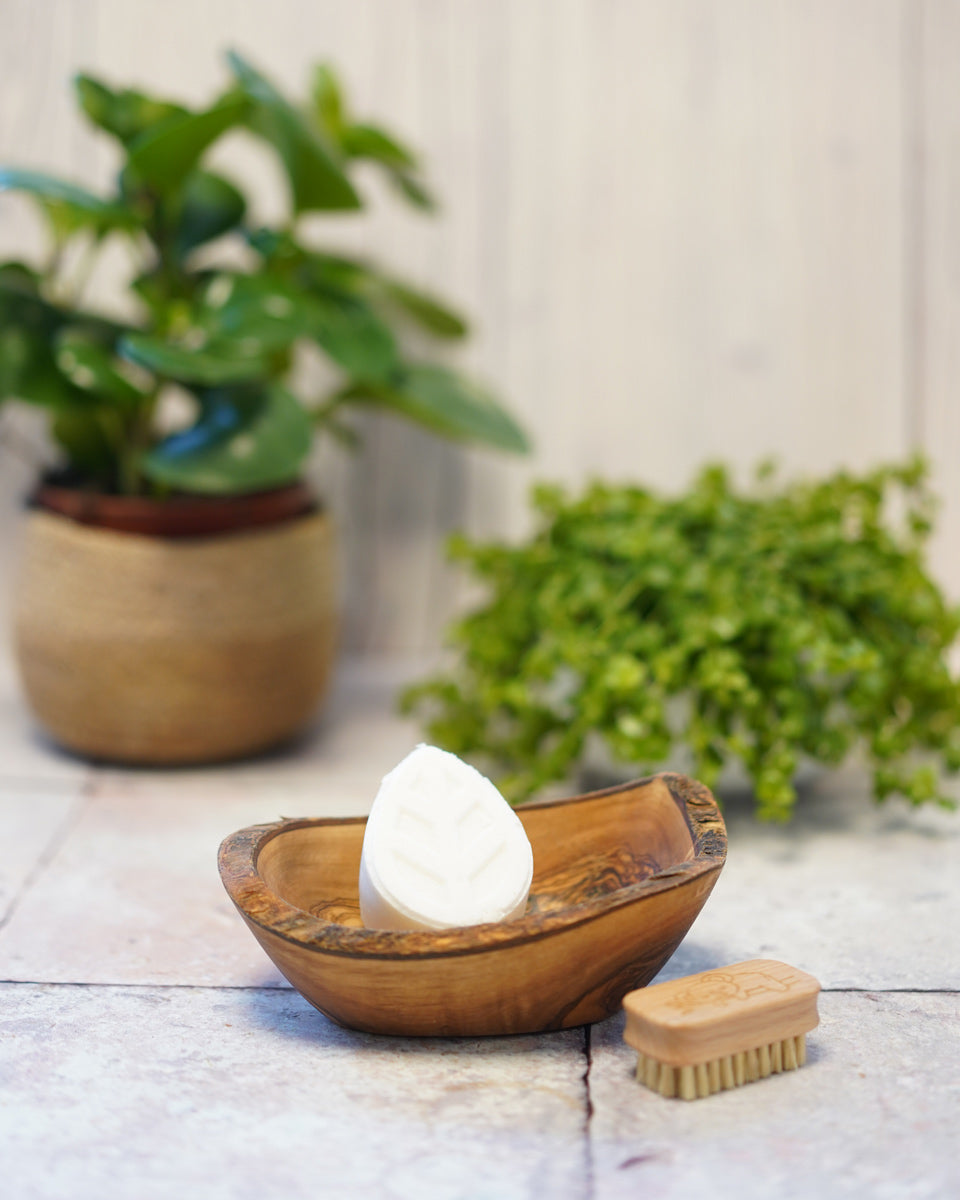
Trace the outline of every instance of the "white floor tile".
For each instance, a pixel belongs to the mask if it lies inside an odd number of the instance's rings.
[[[632,1200],[641,1195],[676,1200],[702,1195],[724,1200],[845,1200],[940,1200],[960,1194],[960,1169],[956,1149],[960,1118],[960,997],[953,994],[878,994],[832,993],[820,997],[821,1026],[809,1036],[809,1063],[801,1069],[693,1102],[665,1099],[634,1082],[635,1052],[622,1042],[622,1020],[617,1017],[593,1029],[590,1074],[592,1152],[596,1200]]]
[[[375,1198],[381,1200],[474,1197],[495,1200],[582,1200],[585,1184],[583,1032],[479,1041],[411,1041],[371,1037],[338,1029],[290,991],[77,988],[8,985],[0,989],[0,1150],[5,1191],[19,1200],[167,1200],[175,1196],[222,1200]]]
[[[796,820],[787,826],[759,825],[744,802],[727,804],[728,859],[715,890],[685,942],[661,977],[668,978],[755,957],[779,958],[811,972],[827,987],[960,988],[960,923],[950,916],[960,912],[960,815],[932,808],[912,809],[896,801],[877,807],[867,794],[865,779],[854,770],[825,778],[819,788],[810,790],[797,810]]]
[[[0,932],[0,938],[14,906],[23,899],[24,889],[35,881],[47,857],[54,853],[61,838],[67,835],[69,822],[82,802],[79,787],[67,787],[53,791],[22,785],[18,787],[0,781]]]

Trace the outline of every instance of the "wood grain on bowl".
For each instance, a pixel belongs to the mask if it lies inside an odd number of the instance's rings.
[[[603,1019],[617,1010],[624,993],[648,983],[669,959],[707,899],[726,858],[726,832],[716,802],[706,787],[678,774],[665,774],[561,801],[526,805],[517,810],[533,847],[534,878],[526,914],[517,920],[449,930],[398,932],[363,929],[359,916],[358,874],[365,819],[288,820],[244,829],[226,838],[220,849],[220,871],[226,890],[258,941],[287,979],[316,1007],[341,1024],[371,1032],[410,1035],[472,1036],[554,1030]]]

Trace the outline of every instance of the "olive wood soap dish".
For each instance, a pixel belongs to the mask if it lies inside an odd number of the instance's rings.
[[[618,1010],[624,994],[649,982],[672,955],[708,898],[726,858],[726,831],[716,803],[708,788],[677,773],[659,776],[563,800],[525,805],[517,810],[533,848],[534,876],[526,914],[510,921],[442,930],[400,932],[364,929],[359,913],[358,876],[365,822],[364,818],[287,820],[246,828],[227,837],[220,847],[219,866],[225,888],[255,937],[289,982],[316,1008],[344,1026],[380,1034],[463,1036],[498,1035],[561,1029],[603,1019]]]

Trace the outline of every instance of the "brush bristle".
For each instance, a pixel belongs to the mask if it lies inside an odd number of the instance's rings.
[[[715,1092],[740,1086],[785,1071],[792,1070],[804,1065],[806,1058],[806,1035],[802,1034],[707,1062],[683,1066],[673,1066],[638,1052],[636,1076],[640,1083],[666,1097],[678,1097],[688,1100],[705,1097]]]

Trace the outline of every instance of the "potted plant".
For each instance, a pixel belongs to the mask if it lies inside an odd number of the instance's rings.
[[[689,769],[711,787],[727,763],[739,762],[752,782],[760,817],[789,818],[797,798],[795,775],[802,761],[835,765],[854,752],[871,771],[877,800],[898,792],[913,803],[956,804],[941,783],[941,770],[960,770],[960,682],[947,661],[960,620],[926,570],[923,554],[933,506],[921,460],[856,477],[844,472],[809,483],[780,484],[764,469],[753,491],[738,490],[723,467],[707,468],[684,494],[667,498],[640,487],[595,483],[578,497],[544,486],[535,493],[538,526],[521,545],[477,545],[459,537],[453,549],[487,588],[488,600],[454,627],[451,639],[461,653],[453,669],[409,689],[404,703],[425,713],[431,739],[456,753],[481,759],[510,799],[519,800],[594,763],[633,775],[674,763],[678,750],[690,759]]]
[[[416,155],[383,128],[354,119],[331,69],[317,68],[309,103],[295,107],[248,61],[230,54],[231,85],[210,106],[197,110],[80,75],[75,88],[85,116],[119,144],[123,159],[114,194],[105,197],[37,172],[2,168],[0,186],[30,194],[47,216],[53,249],[42,267],[11,260],[0,264],[0,397],[42,407],[61,460],[40,482],[32,503],[15,624],[15,645],[27,697],[39,720],[61,744],[88,755],[138,762],[206,761],[260,750],[292,735],[308,720],[325,688],[335,641],[336,609],[330,523],[301,479],[302,466],[316,434],[353,438],[346,416],[353,406],[379,406],[452,438],[518,452],[527,448],[523,432],[487,392],[451,368],[411,358],[400,349],[405,322],[437,338],[461,338],[466,324],[447,306],[366,262],[317,248],[302,231],[302,214],[355,212],[364,206],[350,175],[358,162],[375,163],[406,202],[428,211],[432,205]],[[275,228],[257,224],[237,183],[203,165],[208,152],[223,136],[239,128],[264,141],[278,156],[289,186],[289,219]],[[124,238],[138,261],[129,281],[129,320],[111,318],[83,303],[84,283],[97,253],[107,238]],[[298,345],[318,345],[336,372],[336,385],[320,398],[298,395],[291,381]],[[163,424],[171,389],[190,400],[190,416],[173,429]]]

